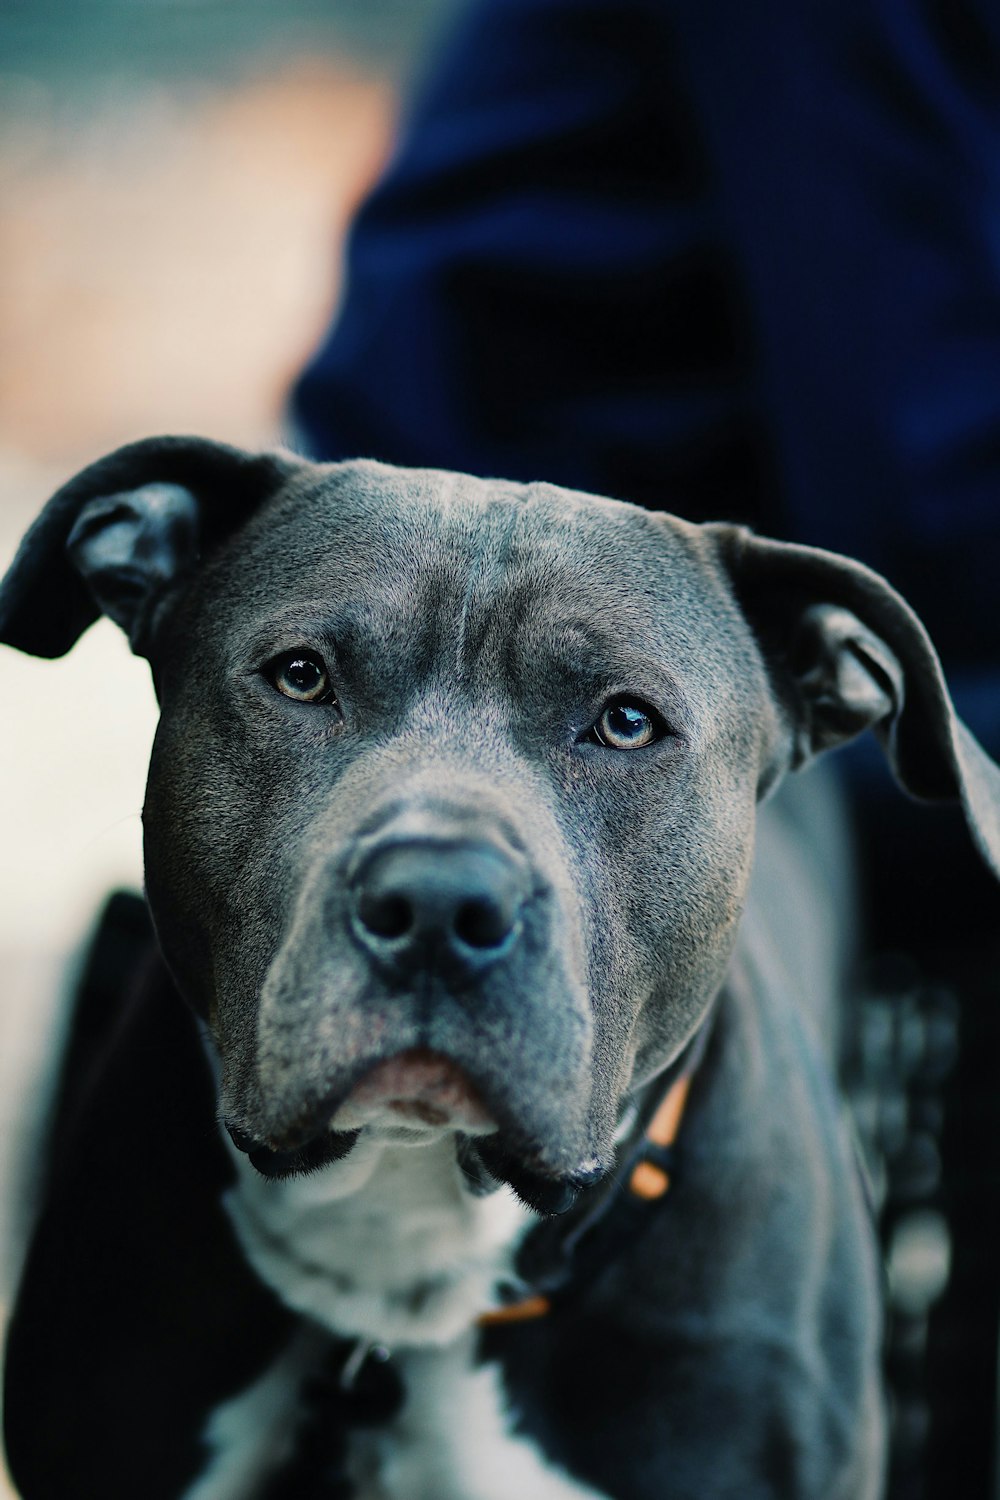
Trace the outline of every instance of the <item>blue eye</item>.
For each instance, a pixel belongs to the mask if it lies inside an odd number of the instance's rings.
[[[642,748],[662,737],[663,731],[662,723],[654,711],[637,699],[622,696],[610,700],[603,710],[591,733],[598,743],[616,750],[629,750]]]

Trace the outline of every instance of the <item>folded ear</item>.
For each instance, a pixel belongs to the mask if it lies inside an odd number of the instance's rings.
[[[873,727],[899,783],[915,796],[931,800],[961,800],[971,832],[986,861],[1000,878],[1000,770],[954,712],[938,657],[919,618],[885,580],[862,564],[817,549],[760,538],[741,526],[709,525],[704,529],[715,541],[739,602],[760,643],[777,695],[788,713],[793,739],[792,766],[800,766],[814,755]]]
[[[135,651],[144,651],[156,611],[163,598],[194,565],[281,486],[298,465],[293,455],[250,453],[200,438],[159,437],[128,445],[86,468],[55,494],[26,535],[0,587],[0,640],[34,655],[52,657],[64,654],[102,611],[126,630]]]

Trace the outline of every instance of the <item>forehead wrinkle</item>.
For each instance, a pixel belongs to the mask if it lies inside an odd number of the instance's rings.
[[[560,526],[542,531],[531,525],[530,507],[506,495],[477,516],[474,542],[461,592],[454,652],[455,673],[459,680],[469,680],[487,655],[499,680],[506,680],[508,687],[531,666],[524,654],[529,641],[536,655],[542,650],[557,672],[562,669],[592,681],[603,657],[620,657],[620,645],[612,650],[614,638],[595,621],[586,576],[588,569],[567,565],[573,549],[559,534]]]
[[[621,632],[613,632],[597,620],[559,614],[546,608],[548,602],[545,598],[528,622],[518,650],[518,675],[527,681],[537,674],[541,662],[550,680],[567,684],[582,696],[613,690],[646,692],[664,700],[664,706],[683,711],[687,699],[664,657],[662,642],[649,638],[623,637]]]
[[[459,681],[470,679],[485,649],[499,610],[503,609],[511,557],[514,547],[514,534],[521,516],[521,506],[514,496],[506,496],[486,507],[477,517],[480,539],[468,564],[466,581],[458,616],[454,652],[455,674]],[[491,588],[490,574],[494,575]]]

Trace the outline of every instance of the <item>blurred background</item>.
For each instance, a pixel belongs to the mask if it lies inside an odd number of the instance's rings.
[[[970,721],[995,753],[1000,744],[996,467],[1000,461],[1000,23],[984,0],[855,0],[825,7],[505,0],[486,6],[424,103],[422,125],[356,237],[350,313],[299,389],[299,424],[318,454],[375,450],[389,458],[557,480],[654,504],[686,494],[697,515],[726,516],[860,556],[888,573],[932,625]],[[280,440],[288,393],[338,307],[347,222],[390,154],[408,88],[468,0],[5,0],[0,7],[0,568],[49,494],[77,469],[117,444],[157,432],[197,432],[257,448]],[[996,1496],[994,1437],[1000,1250],[997,1054],[1000,1049],[996,892],[974,864],[960,819],[892,802],[861,759],[854,766],[874,955],[861,979],[847,1078],[878,1196],[887,1268],[895,1500]],[[140,805],[155,714],[147,669],[103,621],[62,662],[40,663],[0,647],[0,1317],[16,1280],[39,1122],[79,957],[107,890],[140,884]],[[501,45],[507,25],[535,35],[533,46]]]
[[[199,432],[255,447],[278,440],[287,387],[330,315],[340,243],[349,214],[390,148],[399,92],[446,17],[448,0],[54,0],[8,0],[0,9],[0,569],[6,567],[25,528],[55,487],[86,463],[120,443],[160,431]],[[20,1255],[25,1183],[18,1176],[31,1146],[74,959],[110,886],[140,883],[140,806],[155,714],[147,667],[103,621],[66,660],[45,665],[0,647],[0,986],[0,1304],[6,1310]]]

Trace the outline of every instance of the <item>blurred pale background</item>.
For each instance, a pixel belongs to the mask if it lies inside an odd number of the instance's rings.
[[[342,235],[352,207],[389,149],[399,92],[451,0],[27,0],[0,10],[0,564],[6,566],[26,525],[55,487],[82,465],[119,443],[160,431],[192,431],[258,447],[280,438],[283,396],[290,376],[318,336],[334,299]],[[156,715],[146,667],[103,622],[63,661],[43,664],[0,647],[0,1311],[6,1308],[16,1278],[33,1141],[49,1063],[58,1044],[68,974],[104,894],[114,884],[138,885],[144,767]]]

